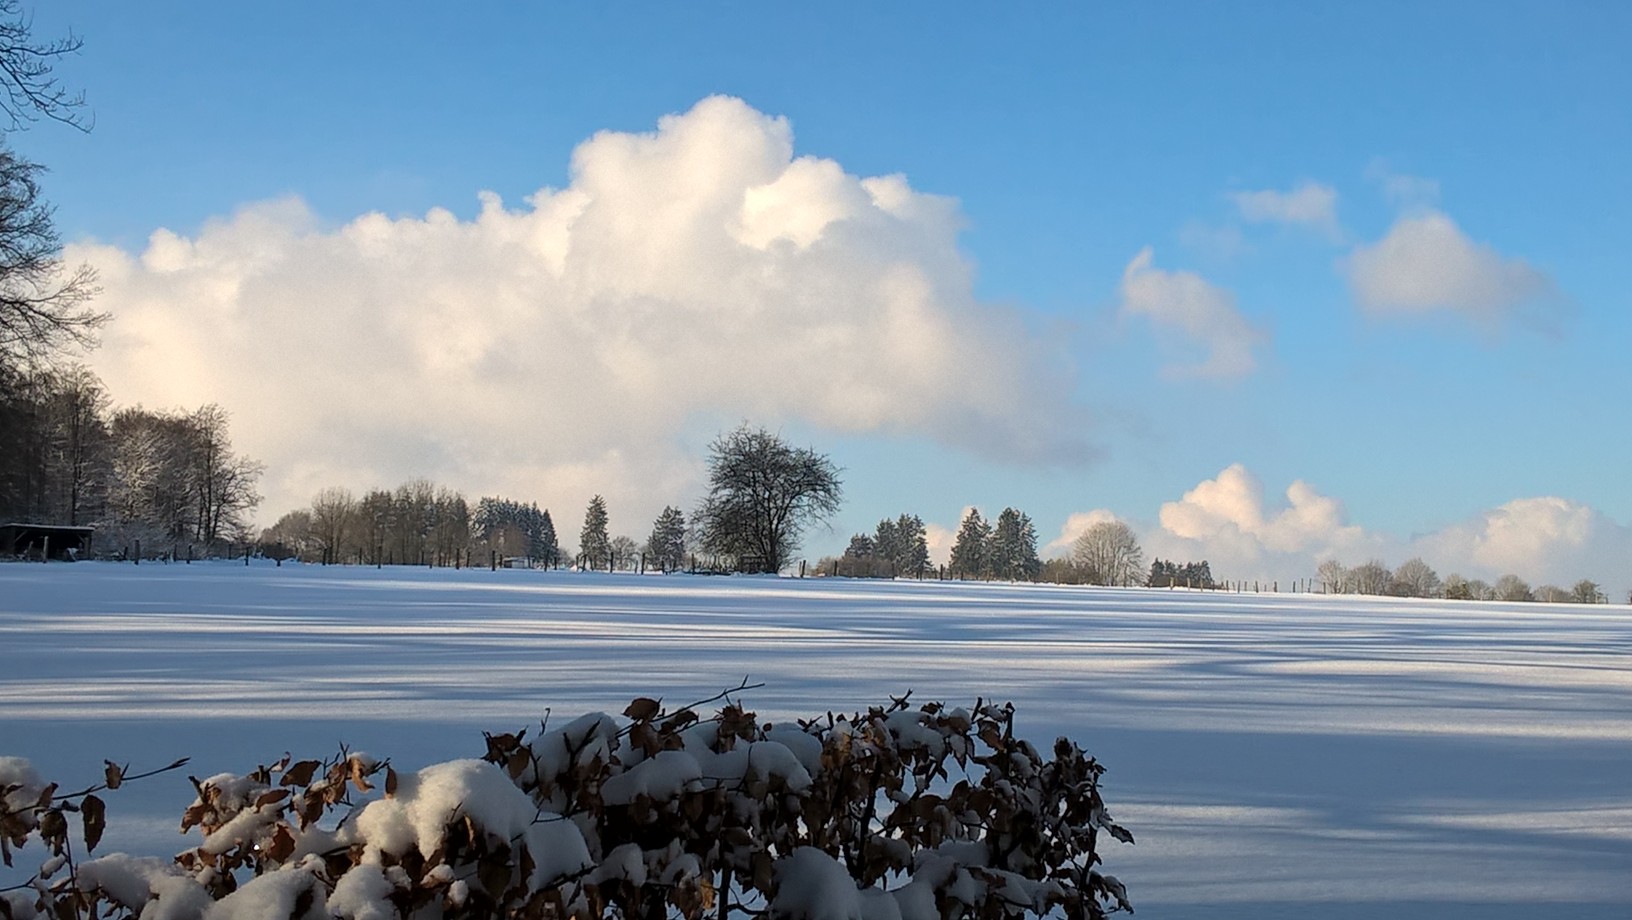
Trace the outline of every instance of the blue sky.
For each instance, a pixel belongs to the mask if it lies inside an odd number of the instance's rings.
[[[611,497],[613,527],[641,538],[661,504],[696,500],[696,458],[712,432],[745,417],[831,451],[847,471],[848,503],[833,533],[812,535],[813,555],[902,510],[952,529],[965,505],[1027,510],[1049,542],[1099,512],[1130,520],[1155,552],[1209,555],[1238,577],[1305,575],[1317,558],[1424,555],[1442,571],[1627,582],[1632,496],[1621,475],[1631,452],[1628,249],[1632,7],[1617,3],[1059,4],[1009,11],[981,5],[482,5],[476,12],[419,4],[132,4],[68,0],[36,11],[37,35],[75,28],[87,44],[59,73],[86,92],[97,121],[88,135],[44,124],[11,142],[52,169],[46,188],[65,238],[102,270],[115,326],[93,363],[125,401],[227,405],[243,448],[269,461],[267,515],[287,510],[325,476],[360,489],[420,472],[472,492],[532,490],[574,535],[590,489]],[[510,464],[466,457],[480,430],[409,413],[393,428],[335,412],[307,424],[311,379],[346,388],[347,368],[313,362],[267,306],[214,313],[190,345],[138,348],[132,330],[174,329],[187,315],[248,290],[360,312],[382,296],[347,287],[362,268],[268,269],[243,253],[272,252],[256,232],[323,242],[377,211],[410,236],[436,207],[473,232],[484,190],[519,212],[539,188],[574,189],[573,152],[598,132],[645,134],[717,95],[740,101],[709,136],[729,154],[739,133],[785,128],[792,155],[833,164],[851,180],[900,175],[913,194],[955,201],[896,252],[938,290],[925,307],[948,333],[880,356],[927,362],[921,350],[999,340],[1013,347],[969,377],[948,374],[940,400],[923,380],[894,390],[844,376],[862,409],[846,415],[843,399],[668,399],[686,375],[640,387],[530,387],[524,361],[503,391],[510,400],[628,400],[591,448],[570,450],[571,424],[534,451],[521,429],[504,439]],[[619,299],[578,279],[585,309],[607,311],[607,337],[666,308],[689,334],[741,316],[667,307],[662,291]],[[452,276],[421,279],[390,308],[448,322],[482,306],[458,298]],[[877,280],[865,242],[797,276],[840,291]],[[805,371],[833,361],[789,311],[762,326],[789,330],[777,359]],[[192,246],[191,276],[142,257],[159,227]],[[970,428],[1062,444],[1007,463]],[[491,277],[527,278],[525,266],[476,240],[468,260]],[[961,385],[1028,405],[1003,424],[992,405],[959,408]],[[864,304],[835,341],[877,339]],[[221,340],[277,351],[281,362],[263,367]],[[334,461],[291,471],[291,440],[301,456],[332,452]],[[592,345],[540,332],[535,352]],[[1297,481],[1342,507],[1282,495]],[[532,290],[495,281],[482,303]],[[643,361],[636,343],[598,359]]]

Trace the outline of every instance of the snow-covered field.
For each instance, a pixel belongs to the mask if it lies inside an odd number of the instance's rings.
[[[968,584],[235,565],[0,565],[0,754],[22,755],[62,783],[91,783],[107,758],[143,769],[189,754],[194,775],[247,770],[285,752],[321,757],[344,742],[409,768],[483,751],[482,735],[594,710],[619,711],[636,694],[688,703],[749,677],[767,684],[745,698],[766,719],[862,707],[900,693],[967,704],[978,695],[1015,701],[1022,730],[1041,741],[1067,733],[1108,765],[1105,797],[1138,846],[1108,845],[1107,867],[1127,883],[1140,917],[1340,918],[1632,918],[1632,609]],[[168,774],[111,793],[108,849],[169,853],[183,845],[174,830],[192,791],[184,775]]]

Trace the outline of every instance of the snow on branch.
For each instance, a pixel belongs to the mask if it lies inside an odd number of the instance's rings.
[[[553,729],[486,735],[486,755],[400,774],[389,762],[345,749],[325,759],[283,758],[245,773],[190,778],[197,797],[183,812],[182,829],[201,828],[203,842],[170,861],[119,854],[90,858],[106,821],[95,792],[141,776],[109,762],[104,783],[64,799],[20,758],[0,757],[0,836],[7,860],[37,837],[48,855],[31,881],[0,893],[0,919],[56,917],[276,918],[364,920],[474,917],[825,920],[1043,917],[1100,918],[1130,908],[1122,883],[1100,871],[1099,834],[1132,844],[1132,834],[1111,820],[1099,791],[1104,768],[1067,738],[1057,739],[1048,757],[1014,732],[1014,706],[978,700],[971,709],[912,703],[907,694],[861,713],[820,716],[787,724],[762,723],[736,697],[755,686],[746,681],[713,697],[669,710],[656,698],[637,697],[619,718],[595,712]],[[75,859],[64,812],[82,815],[84,851]],[[697,709],[724,701],[710,716]]]

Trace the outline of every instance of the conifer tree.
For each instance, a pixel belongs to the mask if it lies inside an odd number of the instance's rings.
[[[579,544],[579,552],[584,565],[590,568],[604,568],[609,564],[611,548],[608,530],[608,516],[604,499],[597,493],[587,507]]]
[[[961,578],[986,578],[989,570],[987,554],[992,529],[981,516],[978,510],[971,508],[962,523],[951,553],[950,568],[955,575]]]
[[[683,565],[685,554],[685,520],[681,510],[672,506],[666,506],[654,523],[646,548],[648,567],[657,568],[666,573],[678,569]]]

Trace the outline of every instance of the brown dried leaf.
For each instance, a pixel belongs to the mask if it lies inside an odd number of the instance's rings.
[[[530,752],[525,747],[517,750],[510,756],[506,766],[506,771],[511,779],[519,779],[531,762]]]
[[[60,855],[67,838],[67,822],[63,813],[58,809],[49,809],[41,816],[38,826],[38,831],[42,840],[50,846],[54,854]]]
[[[124,769],[111,761],[105,760],[105,785],[110,790],[117,790],[123,782]]]
[[[645,697],[638,697],[631,702],[624,712],[625,716],[637,722],[649,721],[658,714],[661,709],[660,701]]]
[[[349,778],[354,787],[362,792],[371,791],[374,787],[368,780],[368,768],[360,758],[353,757],[348,760],[349,768]]]
[[[201,802],[188,807],[184,812],[180,830],[184,833],[193,827],[202,824],[209,811],[209,807]]]
[[[386,798],[394,798],[398,787],[398,778],[396,773],[393,768],[387,766],[384,788],[384,793]]]
[[[291,790],[286,788],[269,791],[258,797],[254,804],[254,808],[258,809],[281,802],[291,794]]]
[[[284,772],[279,785],[286,786],[296,785],[301,786],[309,785],[317,769],[321,768],[321,762],[316,760],[303,760],[291,766]]]
[[[95,795],[86,795],[80,805],[84,839],[88,853],[93,851],[101,840],[106,828],[105,803]]]
[[[267,852],[269,857],[276,862],[284,862],[295,850],[296,842],[287,825],[280,823],[277,827]]]

